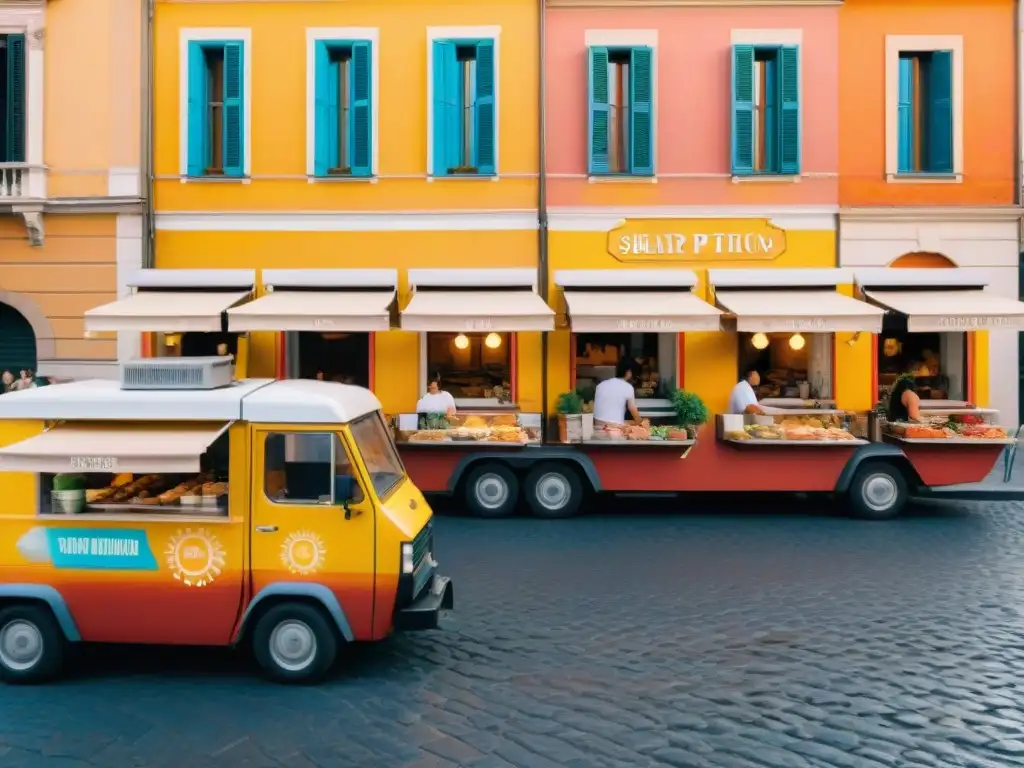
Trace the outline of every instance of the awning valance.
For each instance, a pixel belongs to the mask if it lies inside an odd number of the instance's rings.
[[[933,289],[929,290],[865,290],[866,297],[875,303],[906,316],[908,332],[938,332],[1001,329],[1019,330],[1024,329],[1024,303],[980,290]]]
[[[573,332],[663,332],[716,331],[720,329],[721,311],[705,302],[688,290],[664,291],[586,291],[566,289],[564,293]]]
[[[200,471],[200,458],[214,441],[228,428],[229,424],[194,425],[186,429],[142,429],[120,426],[59,426],[27,439],[0,449],[0,471],[18,471],[55,473],[122,472],[137,473],[150,472],[187,473]]]
[[[370,332],[388,330],[390,326],[390,309],[395,299],[395,291],[311,291],[277,290],[253,301],[228,310],[228,330],[233,332],[260,331]]]
[[[736,330],[744,332],[860,332],[881,333],[884,311],[874,306],[830,290],[780,290],[769,291],[719,290],[715,293],[717,303],[736,316]]]
[[[145,332],[217,332],[222,330],[222,313],[250,295],[250,291],[171,291],[143,290],[123,299],[88,310],[84,314],[85,333],[126,331]]]
[[[532,290],[431,290],[416,290],[407,308],[401,314],[401,327],[405,330],[435,332],[487,332],[550,331],[554,329],[554,311]]]

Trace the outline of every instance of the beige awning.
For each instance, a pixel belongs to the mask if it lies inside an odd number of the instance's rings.
[[[435,290],[417,290],[400,318],[403,330],[445,332],[483,332],[550,331],[554,329],[554,312],[533,290],[473,290],[457,291]]]
[[[585,291],[565,289],[565,295],[571,328],[575,332],[663,332],[716,331],[720,329],[721,311],[705,302],[688,290],[666,291]]]
[[[175,291],[139,291],[126,298],[88,310],[84,314],[85,333],[126,331],[143,332],[218,332],[222,330],[221,313],[249,296],[249,291],[197,292]]]
[[[0,471],[15,471],[57,473],[121,472],[136,473],[160,472],[169,473],[200,472],[200,458],[214,441],[228,428],[229,424],[215,423],[181,429],[133,429],[129,427],[101,427],[59,426],[27,439],[0,449]]]
[[[907,316],[908,332],[937,332],[1000,329],[1024,330],[1024,303],[980,290],[948,290],[892,291],[866,291],[865,295],[876,303]]]
[[[304,331],[327,332],[333,331],[354,332],[387,331],[390,326],[390,307],[395,298],[395,291],[298,291],[279,290],[270,293],[256,300],[228,310],[228,330],[234,332],[257,331]]]
[[[881,333],[884,311],[877,307],[830,290],[801,290],[747,291],[721,290],[716,292],[717,303],[736,316],[737,330],[744,332],[860,332]]]

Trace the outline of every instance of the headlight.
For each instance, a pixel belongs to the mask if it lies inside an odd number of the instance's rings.
[[[414,569],[413,547],[412,543],[403,543],[401,546],[401,570],[402,574],[409,574],[413,573]]]

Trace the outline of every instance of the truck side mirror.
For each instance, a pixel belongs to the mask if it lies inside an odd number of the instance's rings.
[[[356,487],[355,478],[350,475],[336,475],[334,478],[334,501],[345,508],[345,520],[351,519],[351,511],[349,504],[354,497]]]

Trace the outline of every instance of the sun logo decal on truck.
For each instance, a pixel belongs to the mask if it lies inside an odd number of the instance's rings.
[[[178,530],[169,540],[164,555],[168,566],[174,578],[189,587],[204,587],[211,583],[224,572],[226,560],[226,552],[216,536],[202,528],[195,530],[187,528]]]
[[[307,530],[291,532],[285,539],[281,546],[281,560],[284,566],[296,574],[309,574],[314,573],[322,567],[327,551],[323,541],[316,533]]]

